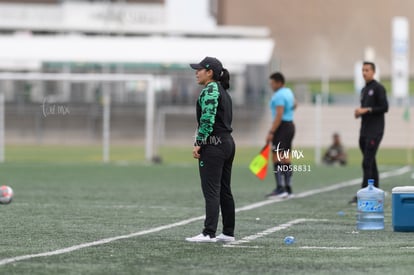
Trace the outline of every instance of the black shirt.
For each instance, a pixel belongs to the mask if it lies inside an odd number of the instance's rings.
[[[384,115],[388,110],[388,104],[385,87],[374,79],[365,85],[361,92],[361,108],[369,107],[373,110],[361,116],[361,122],[360,135],[367,137],[376,137],[380,135],[382,136],[384,131],[385,121]]]

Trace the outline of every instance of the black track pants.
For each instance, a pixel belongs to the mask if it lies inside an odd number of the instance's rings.
[[[207,144],[202,146],[200,151],[199,168],[202,190],[205,200],[205,207],[206,217],[204,223],[203,235],[215,236],[217,229],[220,207],[223,220],[223,233],[230,236],[234,236],[235,218],[235,205],[231,190],[231,175],[232,165],[235,153],[235,145],[231,135],[226,138],[222,138],[217,144]]]
[[[382,135],[375,137],[365,137],[361,136],[359,140],[359,145],[361,152],[363,155],[362,167],[363,169],[363,181],[361,187],[363,188],[368,185],[368,179],[374,179],[374,185],[379,188],[379,177],[377,165],[376,160],[376,154],[378,150],[382,137]]]

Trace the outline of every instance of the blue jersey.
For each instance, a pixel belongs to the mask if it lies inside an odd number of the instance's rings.
[[[294,117],[294,106],[295,102],[294,95],[291,89],[286,87],[282,87],[276,91],[273,95],[270,102],[270,106],[272,114],[272,119],[274,120],[276,116],[276,107],[279,106],[283,106],[284,108],[283,116],[282,117],[282,121],[293,121]]]

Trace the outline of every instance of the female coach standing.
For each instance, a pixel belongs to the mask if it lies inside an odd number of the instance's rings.
[[[197,64],[190,64],[191,68],[196,70],[197,83],[204,86],[197,101],[197,107],[196,111],[197,115],[198,129],[193,151],[193,157],[198,160],[202,191],[205,199],[205,207],[206,215],[204,223],[204,228],[201,234],[190,238],[186,238],[186,241],[193,242],[213,242],[220,241],[225,242],[234,241],[235,213],[235,207],[231,189],[231,175],[232,165],[235,153],[235,145],[231,135],[232,129],[232,101],[230,96],[226,90],[229,88],[230,73],[223,68],[222,64],[218,59],[211,57],[207,57]],[[223,225],[222,233],[216,237],[217,228],[220,208],[222,213]]]

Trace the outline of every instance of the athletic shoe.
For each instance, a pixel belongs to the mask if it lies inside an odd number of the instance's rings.
[[[265,196],[266,197],[274,197],[279,195],[285,193],[285,191],[283,187],[278,187],[275,189],[270,193]]]
[[[222,233],[220,235],[216,236],[217,242],[231,242],[235,241],[235,237],[226,235]]]
[[[355,196],[347,203],[351,205],[356,205],[357,203],[357,197]]]
[[[199,235],[192,237],[184,239],[189,242],[204,243],[213,243],[217,241],[217,240],[214,236],[213,238],[208,235],[200,234]]]
[[[292,193],[289,193],[287,197],[288,198],[293,198],[296,196]]]
[[[283,199],[288,197],[289,194],[287,192],[283,192],[281,193],[272,193],[267,195],[267,198],[270,199],[275,199],[279,198]]]

